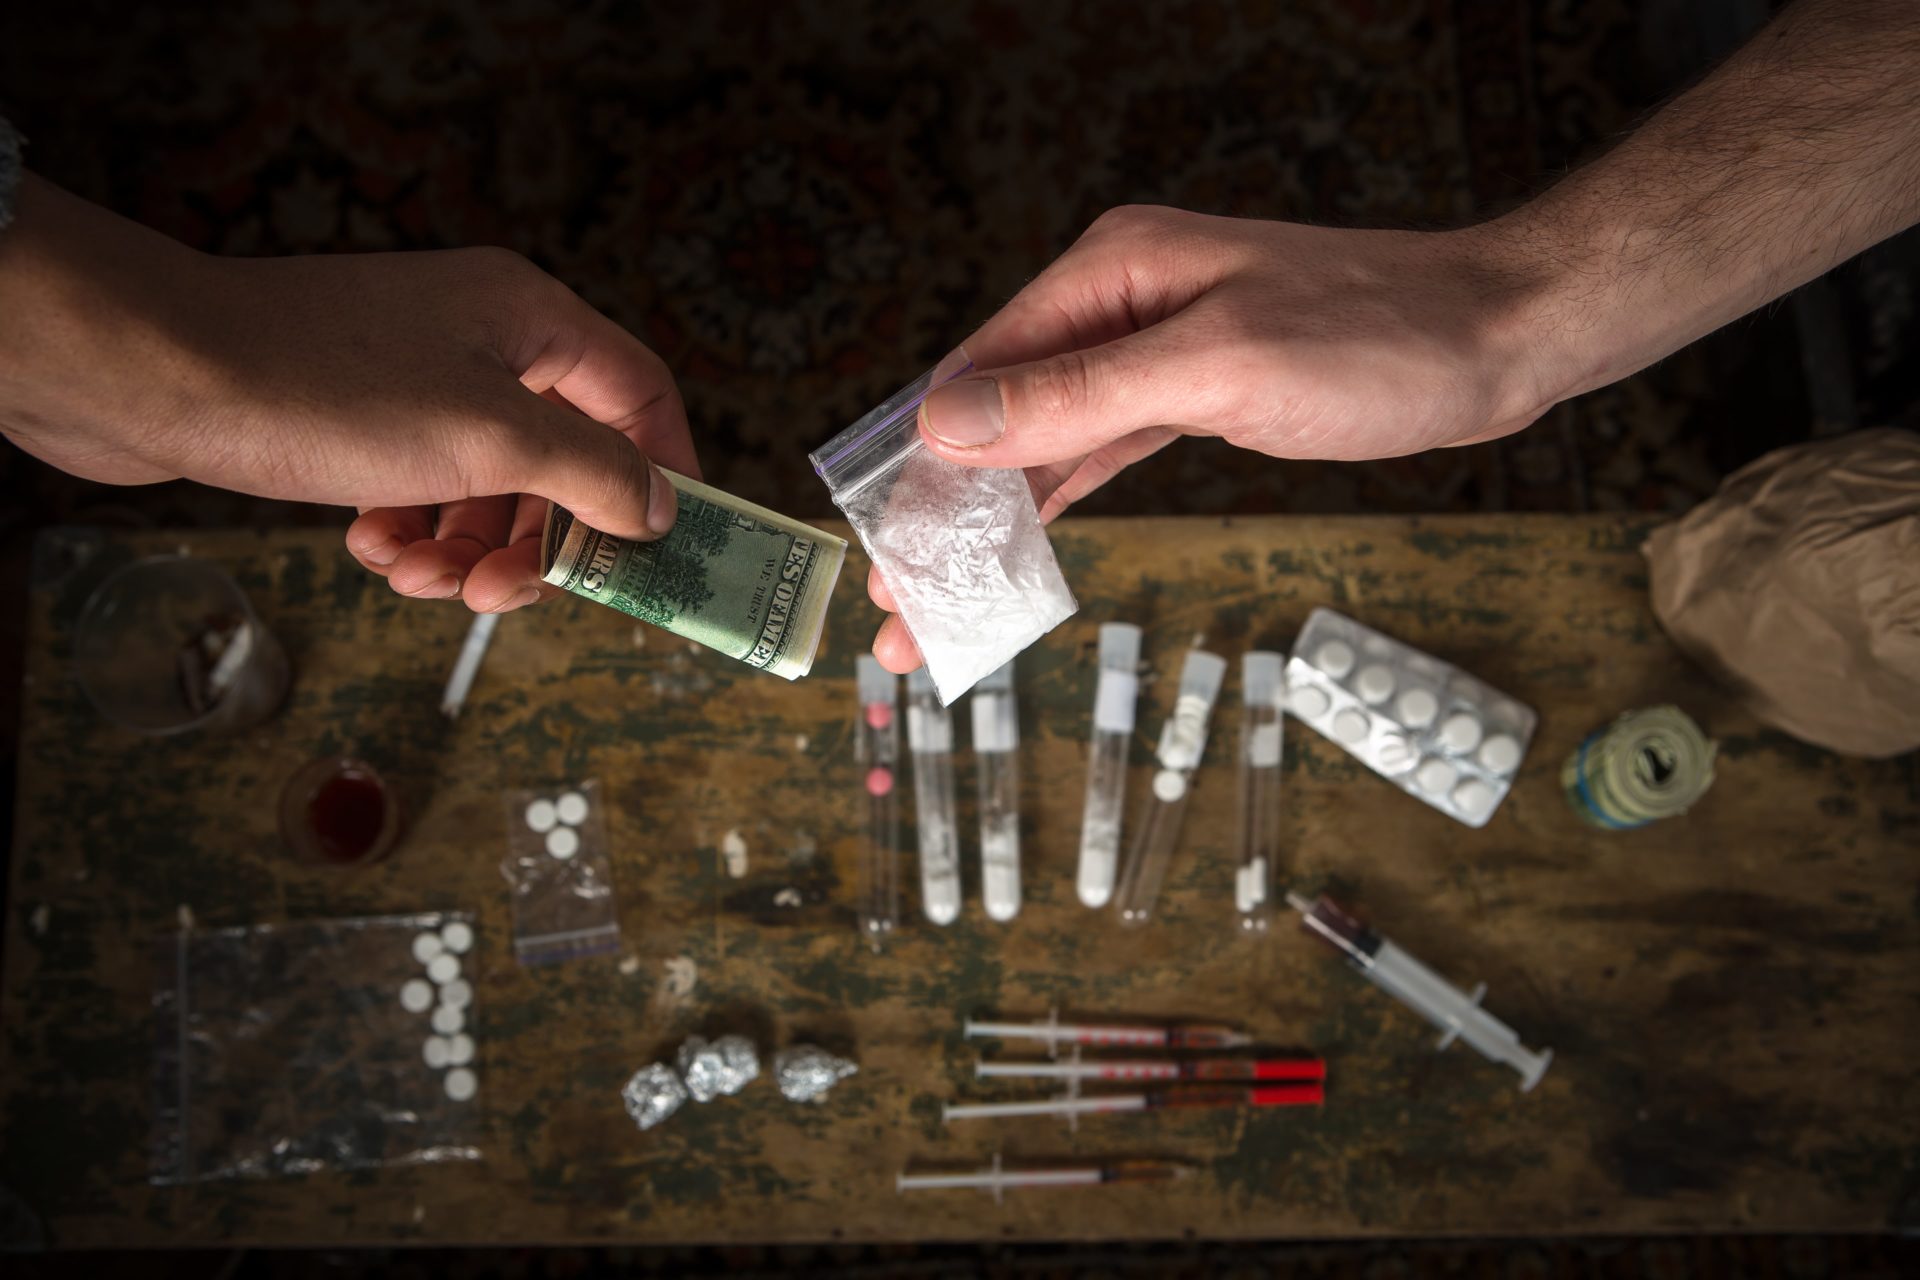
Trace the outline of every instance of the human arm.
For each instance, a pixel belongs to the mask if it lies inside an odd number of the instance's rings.
[[[652,537],[672,524],[673,491],[647,462],[698,475],[680,398],[664,365],[641,344],[527,261],[500,249],[245,260],[205,256],[27,175],[13,225],[0,235],[0,432],[53,466],[106,483],[139,484],[181,477],[262,496],[355,506],[363,512],[346,533],[349,550],[402,594],[431,598],[459,595],[479,611],[516,607],[539,597],[537,555],[545,499],[561,502],[591,525],[625,536]]]
[[[1920,219],[1920,6],[1905,0],[1800,0],[1729,61],[1605,155],[1503,218],[1447,232],[1360,231],[1213,217],[1163,209],[1122,209],[1106,216],[964,344],[983,373],[934,392],[922,410],[922,435],[937,453],[968,465],[1027,468],[1048,519],[1126,466],[1183,434],[1214,435],[1272,456],[1364,459],[1490,439],[1525,427],[1557,402],[1630,374]],[[890,619],[875,650],[895,670],[916,664],[909,637]]]

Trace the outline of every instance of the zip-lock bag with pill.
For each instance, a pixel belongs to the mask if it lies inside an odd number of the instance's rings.
[[[187,928],[164,938],[155,953],[153,1100],[149,1181],[167,1185],[481,1159],[489,1134],[473,1016],[476,931],[473,913],[463,911],[273,923],[218,929]]]
[[[1313,611],[1296,641],[1287,667],[1289,711],[1398,787],[1469,826],[1484,827],[1507,794],[1538,723],[1537,713],[1456,667],[1325,607]]]
[[[620,944],[600,784],[595,779],[575,784],[564,783],[544,788],[510,790],[506,796],[507,853],[502,863],[513,907],[515,955],[523,965],[535,966],[616,951]]]
[[[1023,470],[968,467],[946,461],[925,448],[917,424],[919,406],[932,388],[972,370],[964,352],[956,352],[809,455],[837,507],[844,512],[896,602],[943,705],[947,705],[1074,613],[1077,605],[1058,567]]]

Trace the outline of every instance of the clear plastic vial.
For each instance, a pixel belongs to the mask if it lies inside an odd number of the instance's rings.
[[[931,923],[945,926],[958,918],[962,901],[957,836],[952,721],[924,667],[908,676],[907,736],[913,767],[923,912]]]
[[[1220,656],[1195,648],[1188,652],[1183,666],[1176,706],[1163,728],[1156,755],[1157,766],[1141,820],[1133,836],[1117,895],[1121,924],[1144,925],[1150,916],[1178,838],[1191,789],[1192,776],[1204,753],[1210,715],[1227,665]]]
[[[897,678],[869,655],[857,659],[856,672],[860,717],[856,735],[856,758],[860,767],[867,808],[867,844],[863,854],[862,893],[859,924],[862,934],[877,953],[898,924],[898,854],[899,834],[897,784],[899,760],[899,737],[897,707]]]
[[[1129,750],[1135,725],[1141,628],[1128,623],[1107,623],[1099,630],[1099,661],[1076,886],[1079,901],[1091,909],[1103,908],[1111,900],[1119,864]]]
[[[983,905],[988,916],[998,922],[1012,921],[1021,908],[1021,863],[1017,756],[1018,726],[1012,662],[983,677],[971,694],[972,729],[978,788]]]
[[[1271,885],[1278,858],[1283,736],[1283,658],[1276,652],[1254,651],[1243,656],[1241,679],[1243,699],[1237,837],[1239,856],[1235,879],[1235,910],[1243,932],[1267,932],[1273,917]]]

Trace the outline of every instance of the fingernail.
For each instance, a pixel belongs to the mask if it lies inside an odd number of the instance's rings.
[[[536,587],[529,586],[523,588],[511,598],[497,606],[493,611],[502,613],[514,610],[534,604],[540,599],[540,590]]]
[[[998,440],[1004,434],[1004,412],[996,381],[990,377],[955,382],[933,391],[922,404],[920,414],[921,422],[930,433],[942,441],[957,446],[979,446]]]
[[[370,549],[357,552],[361,559],[373,565],[384,567],[393,563],[403,549],[403,545],[399,538],[391,536]]]
[[[422,588],[406,594],[418,599],[440,599],[450,597],[458,593],[460,586],[458,578],[453,575],[444,575]]]
[[[649,529],[657,535],[663,535],[670,531],[675,521],[677,511],[674,487],[659,468],[649,464],[650,480],[649,504],[646,518]]]

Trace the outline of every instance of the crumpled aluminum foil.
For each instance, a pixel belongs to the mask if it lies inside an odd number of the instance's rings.
[[[678,1052],[678,1065],[688,1093],[698,1102],[705,1103],[718,1096],[736,1094],[761,1073],[759,1055],[751,1040],[741,1035],[726,1035],[710,1042],[699,1036],[690,1037]]]
[[[841,1080],[856,1073],[858,1069],[856,1064],[813,1045],[794,1045],[777,1053],[774,1060],[774,1073],[781,1093],[790,1100],[797,1102],[820,1102],[829,1090]]]
[[[689,1091],[675,1072],[664,1063],[653,1063],[639,1069],[622,1089],[622,1098],[628,1111],[640,1129],[646,1130],[667,1119],[685,1103]]]

